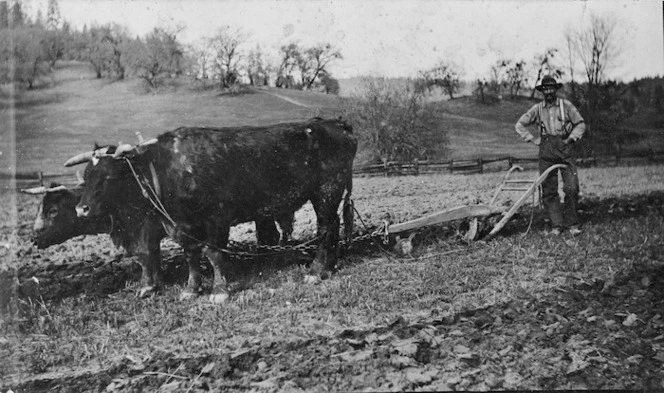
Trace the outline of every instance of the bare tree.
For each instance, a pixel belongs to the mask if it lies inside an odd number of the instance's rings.
[[[508,61],[505,66],[506,79],[505,80],[505,86],[509,89],[510,97],[513,98],[517,96],[523,85],[527,83],[528,81],[526,69],[526,61],[522,60],[517,61]]]
[[[300,67],[302,72],[302,83],[303,89],[311,89],[318,78],[323,74],[331,75],[327,69],[327,66],[333,61],[343,59],[341,52],[328,43],[321,43],[310,48],[306,49],[301,57]]]
[[[439,88],[448,95],[450,99],[454,99],[454,94],[458,91],[461,86],[460,76],[460,72],[456,66],[450,63],[444,61],[440,61],[437,66],[425,71],[421,71],[419,74],[418,88],[427,90],[430,93],[434,88]]]
[[[574,54],[575,39],[574,37],[575,33],[568,27],[564,33],[565,45],[565,55],[567,59],[567,63],[566,66],[569,72],[570,78],[570,83],[572,96],[575,100],[577,96],[576,82],[575,77],[576,61],[576,57]]]
[[[124,52],[126,45],[129,40],[129,34],[127,28],[115,23],[90,28],[88,39],[86,46],[87,54],[87,58],[93,66],[96,72],[98,79],[105,75],[109,77],[114,74],[117,79],[123,79],[125,76],[125,62],[123,58]]]
[[[45,61],[43,41],[46,33],[42,28],[34,26],[18,26],[10,30],[6,29],[0,30],[0,83],[13,83],[17,85],[21,84],[27,86],[28,89],[32,89],[40,77],[48,74],[48,65]]]
[[[213,59],[214,55],[204,40],[200,45],[191,46],[186,52],[189,54],[190,69],[195,79],[200,79],[203,83],[203,88],[205,88],[207,80],[210,78],[210,71],[213,65]]]
[[[247,72],[251,85],[262,85],[266,86],[269,85],[269,75],[272,70],[272,67],[265,57],[260,45],[257,44],[255,48],[250,51],[247,60]]]
[[[117,79],[124,79],[125,75],[125,68],[122,57],[124,49],[123,47],[129,37],[128,29],[124,26],[114,23],[113,23],[104,30],[105,35],[104,35],[103,40],[110,45],[113,55],[110,62],[111,66],[111,71],[116,74]]]
[[[303,63],[302,58],[302,51],[297,43],[289,43],[291,44],[281,46],[280,51],[281,61],[277,71],[277,78],[276,85],[277,87],[290,88],[295,87],[295,72],[298,71],[302,72],[300,67]]]
[[[490,68],[490,77],[486,85],[489,90],[496,94],[500,94],[501,90],[505,83],[505,70],[509,61],[505,59],[500,59],[495,62]]]
[[[183,66],[183,51],[182,46],[178,41],[175,33],[172,33],[160,28],[156,28],[142,41],[139,39],[133,41],[128,45],[127,62],[140,78],[146,81],[151,88],[157,87],[162,83],[164,79],[172,76],[181,74]]]
[[[623,48],[622,36],[619,32],[618,19],[613,15],[608,14],[602,15],[590,14],[590,22],[587,27],[578,29],[569,28],[565,35],[567,46],[570,72],[574,78],[575,65],[578,58],[586,78],[585,84],[572,83],[572,99],[576,100],[587,125],[586,132],[581,145],[577,148],[590,152],[600,152],[604,149],[612,154],[620,154],[624,140],[624,121],[633,114],[635,106],[629,102],[629,98],[623,95],[624,89],[622,85],[608,79],[607,71],[617,64]]]
[[[532,99],[534,96],[536,91],[536,87],[544,75],[555,75],[560,78],[563,73],[562,69],[556,65],[554,59],[558,51],[558,48],[548,48],[542,53],[536,55],[534,61],[534,65],[537,70],[537,73],[530,96]]]
[[[621,47],[616,29],[617,25],[617,19],[611,15],[603,16],[591,14],[590,24],[589,28],[572,33],[571,42],[575,54],[579,56],[583,64],[589,85],[597,85],[602,83],[606,77],[606,72],[616,61],[621,51]]]
[[[215,68],[219,74],[220,80],[220,88],[227,88],[234,84],[237,79],[238,65],[242,57],[239,48],[247,39],[246,35],[239,29],[234,29],[226,26],[219,29],[215,35],[209,38],[209,44],[213,52],[213,59]]]

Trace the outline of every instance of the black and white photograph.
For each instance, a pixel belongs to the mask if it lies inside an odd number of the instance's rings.
[[[315,392],[664,390],[664,2],[656,0],[245,0],[0,0],[0,393],[73,392]]]

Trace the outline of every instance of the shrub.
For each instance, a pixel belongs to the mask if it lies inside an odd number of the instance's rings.
[[[426,104],[424,93],[416,88],[415,83],[411,80],[392,80],[384,78],[364,78],[361,83],[360,92],[342,101],[341,108],[342,113],[353,125],[360,144],[359,161],[384,161],[389,160],[410,161],[416,159],[441,158],[445,155],[448,143],[447,132],[443,127],[436,104]]]

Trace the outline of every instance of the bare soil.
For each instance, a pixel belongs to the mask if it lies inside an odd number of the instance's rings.
[[[366,328],[347,328],[330,335],[303,337],[269,337],[247,339],[232,351],[221,351],[197,355],[158,349],[141,358],[125,356],[107,364],[34,373],[28,378],[8,384],[15,392],[187,390],[260,391],[349,391],[548,389],[664,389],[664,264],[660,242],[638,252],[641,260],[624,266],[609,279],[588,280],[571,274],[554,291],[540,292],[520,291],[513,298],[487,306],[438,315],[434,311],[419,320],[397,317],[387,323]],[[78,261],[43,261],[22,266],[18,271],[22,301],[34,299],[37,290],[46,304],[55,304],[71,296],[87,302],[100,301],[123,291],[131,280],[139,276],[138,266],[108,252]],[[627,198],[586,199],[581,207],[586,226],[607,225],[624,220],[643,220],[654,215],[664,218],[664,192],[655,192]],[[231,275],[238,291],[251,286],[251,276],[259,271],[269,275],[284,267],[258,258],[251,262],[243,261]],[[164,251],[169,285],[182,283],[187,274],[178,247],[168,245]],[[380,242],[367,242],[353,245],[346,257],[381,258]],[[520,237],[530,217],[522,214],[508,224],[502,237]],[[436,228],[429,233],[456,243],[454,228]],[[536,211],[532,237],[547,230],[541,213]],[[39,277],[39,286],[30,285],[31,277]],[[32,259],[29,249],[21,259]]]

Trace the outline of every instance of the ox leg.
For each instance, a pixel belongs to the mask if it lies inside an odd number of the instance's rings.
[[[226,256],[223,252],[214,250],[207,248],[205,252],[206,257],[209,259],[214,271],[214,280],[211,295],[210,293],[209,299],[212,303],[221,304],[225,302],[229,298],[230,294],[225,276],[224,276],[222,267],[225,263]]]
[[[287,213],[277,217],[276,219],[278,223],[281,230],[281,237],[280,244],[285,246],[292,236],[294,224],[294,213]]]
[[[275,245],[279,243],[279,232],[277,229],[273,218],[260,218],[255,221],[256,232],[257,240],[258,244],[263,245]]]
[[[228,255],[219,250],[227,244],[229,236],[229,228],[217,228],[217,232],[214,237],[220,243],[216,243],[218,249],[213,249],[210,247],[206,247],[205,254],[209,260],[213,268],[214,274],[214,278],[212,290],[209,299],[212,303],[219,304],[226,302],[230,295],[227,283],[222,266],[228,266]],[[271,220],[273,227],[275,223]]]
[[[317,212],[318,228],[318,235],[323,237],[318,247],[314,260],[311,265],[309,273],[305,278],[305,282],[310,283],[315,283],[330,277],[333,270],[334,270],[337,258],[337,248],[339,240],[339,218],[335,210],[330,211],[330,207],[321,210],[328,210],[326,211],[320,211],[314,207]]]
[[[185,257],[188,263],[189,271],[189,275],[187,285],[180,296],[180,300],[186,300],[197,297],[201,290],[201,281],[202,283],[200,268],[200,258],[202,251],[201,245],[191,246],[192,245],[185,247]]]
[[[159,233],[158,226],[152,223],[147,223],[141,227],[136,239],[132,244],[131,252],[138,256],[138,261],[142,268],[141,284],[141,288],[139,292],[139,297],[146,297],[152,295],[157,289],[163,285],[163,279],[161,267],[160,241],[162,236]]]
[[[139,297],[143,298],[154,294],[163,284],[163,276],[161,266],[161,258],[159,244],[157,243],[156,247],[150,247],[148,254],[142,254],[138,256],[142,269],[141,288],[139,292]]]

